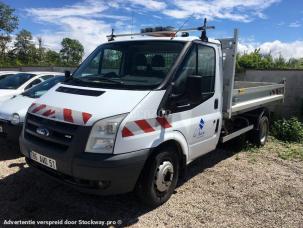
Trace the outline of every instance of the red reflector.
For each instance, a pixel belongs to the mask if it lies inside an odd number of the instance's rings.
[[[127,137],[135,135],[126,127],[124,127],[122,131],[122,137]]]
[[[72,110],[68,109],[63,109],[64,119],[65,121],[73,123],[74,121],[72,115]]]
[[[41,105],[39,106],[32,111],[34,113],[38,112],[43,109],[46,108],[46,105]]]
[[[155,131],[151,125],[145,120],[138,120],[134,122],[146,133]]]
[[[82,115],[83,121],[85,125],[92,116],[91,114],[83,112]]]
[[[52,109],[48,110],[41,115],[48,117],[55,114],[55,110],[50,110]]]
[[[156,119],[161,126],[161,127],[165,128],[169,128],[172,127],[165,117],[157,117]]]

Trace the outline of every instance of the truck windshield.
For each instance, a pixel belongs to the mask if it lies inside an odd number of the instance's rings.
[[[23,73],[17,73],[19,74],[7,75],[6,77],[2,78],[0,78],[0,89],[16,89],[18,88],[26,82],[35,76],[35,74]]]
[[[45,94],[46,92],[58,83],[61,82],[63,82],[65,78],[64,76],[56,76],[56,77],[49,79],[30,89],[23,93],[22,95],[25,96],[32,98],[38,98]]]
[[[153,89],[160,85],[165,78],[184,46],[184,42],[172,41],[130,41],[128,42],[121,42],[106,44],[102,45],[93,52],[74,73],[72,78],[69,83],[88,84],[95,84],[93,86],[114,88],[135,89]]]

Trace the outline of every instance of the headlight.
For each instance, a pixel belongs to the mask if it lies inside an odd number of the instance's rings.
[[[117,132],[119,128],[120,124],[127,114],[121,114],[123,115],[119,115],[103,119],[94,124],[87,142],[86,149],[85,151],[91,153],[112,153]]]
[[[11,124],[16,125],[20,124],[20,118],[19,114],[15,113],[11,116]]]

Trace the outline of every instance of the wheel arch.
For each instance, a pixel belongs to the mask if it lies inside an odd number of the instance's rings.
[[[151,159],[163,149],[166,148],[171,148],[178,153],[179,159],[180,170],[180,174],[183,175],[189,158],[188,145],[186,140],[182,133],[177,131],[175,131],[168,135],[167,137],[166,135],[165,139],[161,142],[154,145],[153,146],[144,166],[145,167]]]
[[[268,108],[265,107],[259,110],[259,115],[254,124],[256,130],[259,130],[259,124],[263,116],[265,116],[269,119],[268,120],[270,119],[270,113],[268,109]]]
[[[254,130],[259,130],[259,123],[262,117],[264,116],[268,117],[269,120],[270,118],[270,112],[268,108],[264,107],[262,108],[261,108],[248,112],[244,114],[243,113],[243,118],[244,117],[248,119],[250,123],[254,125]]]

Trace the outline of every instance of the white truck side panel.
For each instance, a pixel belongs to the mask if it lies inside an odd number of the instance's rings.
[[[164,95],[165,91],[162,91],[153,91],[145,97],[145,99],[136,107],[134,109],[129,116],[126,117],[121,124],[117,135],[114,153],[119,154],[143,149],[156,147],[162,143],[169,140],[174,140],[179,143],[186,158],[190,157],[189,156],[188,151],[188,147],[184,133],[177,130],[178,129],[182,129],[181,125],[186,128],[188,121],[192,121],[189,118],[181,120],[173,119],[172,116],[168,116],[167,119],[172,126],[171,128],[166,128],[156,127],[156,124],[154,120],[157,116],[157,110],[162,99]],[[128,123],[128,126],[132,126],[129,123],[132,123],[137,120],[141,120],[142,119],[148,120],[155,130],[155,131],[146,133],[143,131],[137,131],[135,135],[130,137],[122,137],[121,133],[124,126]],[[135,132],[136,125],[129,129]]]
[[[158,128],[156,129],[154,125],[153,127],[157,130],[152,132],[146,133],[139,128],[139,127],[134,124],[134,121],[143,120],[148,120],[152,126],[151,120],[152,122],[157,116],[157,110],[165,92],[164,90],[160,91],[153,91],[148,94],[133,110],[122,122],[120,125],[120,128],[117,134],[116,142],[114,150],[114,153],[117,154],[149,148],[150,148],[154,145],[157,145],[157,142],[163,141],[161,138],[161,134],[164,129]],[[127,123],[129,129],[135,134],[130,137],[122,137],[122,129]],[[170,129],[165,129],[165,133],[172,130]]]

